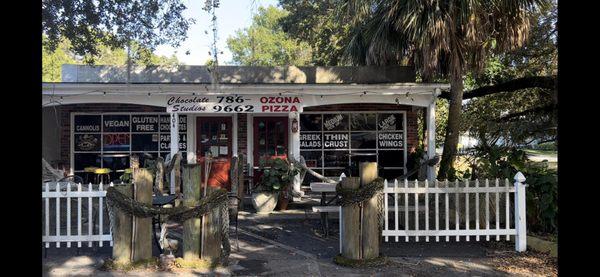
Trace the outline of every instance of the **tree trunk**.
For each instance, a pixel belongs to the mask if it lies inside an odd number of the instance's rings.
[[[449,171],[453,166],[457,150],[459,136],[461,113],[462,109],[463,87],[462,74],[455,74],[451,80],[451,93],[450,98],[448,118],[442,156],[438,173],[438,179],[442,180],[446,179]]]

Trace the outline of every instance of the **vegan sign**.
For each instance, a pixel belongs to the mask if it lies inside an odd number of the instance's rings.
[[[303,102],[301,96],[259,96],[255,95],[237,96],[225,95],[219,96],[212,95],[208,96],[167,96],[167,112],[172,113],[277,113],[302,112]]]

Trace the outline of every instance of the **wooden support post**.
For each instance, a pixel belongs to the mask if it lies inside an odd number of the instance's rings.
[[[215,208],[210,211],[205,215],[203,216],[202,223],[202,231],[201,258],[209,261],[212,263],[216,261],[220,258],[221,250],[222,235],[221,231],[221,227],[223,223],[221,219],[221,209]],[[207,195],[218,189],[218,188],[208,186],[207,189]]]
[[[198,205],[201,195],[200,185],[201,183],[201,165],[197,164],[190,164],[188,165],[184,165],[182,174],[183,180],[183,203],[184,207],[192,207]],[[201,222],[201,218],[195,218],[184,221],[183,225],[183,260],[195,260],[200,259],[200,250]]]
[[[231,159],[230,168],[230,173],[229,171],[230,177],[231,187],[230,192],[235,195],[237,195],[239,187],[238,169],[239,163],[239,157],[234,155]]]
[[[238,192],[237,196],[238,196],[240,200],[238,204],[238,208],[242,208],[243,201],[245,192],[244,171],[244,166],[246,163],[246,159],[244,155],[240,153],[240,157],[238,161]]]
[[[156,159],[156,168],[155,185],[157,188],[158,192],[162,195],[164,194],[164,179],[165,167],[164,160],[161,156]]]
[[[181,192],[181,160],[179,157],[173,167],[173,173],[174,177],[172,179],[174,182],[175,192],[176,197],[177,195],[176,206],[178,206],[181,198],[182,197]]]
[[[361,259],[360,252],[360,234],[361,236],[360,227],[360,208],[358,205],[342,206],[342,235],[341,233],[342,246],[341,253],[344,258],[358,260],[356,259]],[[358,189],[360,184],[360,177],[347,177],[342,179],[341,183],[341,187],[345,189]]]
[[[378,200],[376,195],[369,200],[364,202],[362,207],[361,234],[361,252],[362,250],[361,259],[371,259],[379,256],[379,244],[381,235],[379,232],[378,205]],[[359,166],[359,172],[361,187],[373,181],[378,177],[377,166],[377,162],[362,162]]]
[[[152,258],[152,243],[153,239],[152,228],[152,217],[141,218],[139,217],[134,217],[134,222],[132,250],[132,260],[135,262]],[[134,170],[134,199],[138,202],[152,205],[152,192],[153,180],[152,175],[146,168],[141,168]]]
[[[115,208],[114,210],[113,227],[113,249],[112,256],[115,262],[121,264],[128,264],[131,260],[132,219],[133,217],[120,210]],[[123,184],[121,185],[115,185],[114,188],[119,192],[129,197],[133,196],[132,184]]]

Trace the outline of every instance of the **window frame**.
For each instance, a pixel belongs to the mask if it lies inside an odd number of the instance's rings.
[[[378,110],[376,111],[310,111],[300,113],[300,116],[304,114],[321,114],[322,118],[320,131],[307,131],[299,130],[300,133],[311,134],[322,134],[322,141],[324,141],[324,134],[329,133],[345,133],[349,135],[348,148],[338,149],[340,148],[330,149],[325,148],[324,143],[321,143],[321,149],[304,149],[300,148],[300,153],[305,152],[321,151],[321,167],[309,167],[317,172],[324,174],[326,170],[333,170],[346,169],[342,167],[325,167],[325,151],[345,151],[349,153],[364,152],[376,152],[376,159],[379,165],[379,151],[403,151],[403,167],[383,167],[384,170],[388,169],[393,170],[401,169],[404,175],[407,171],[406,165],[407,161],[407,110]],[[369,114],[367,113],[376,114],[375,121],[375,130],[352,130],[351,121],[352,114]],[[348,115],[347,118],[348,129],[345,131],[338,131],[334,130],[330,131],[324,129],[325,114],[344,114]],[[389,114],[391,113],[402,114],[402,130],[379,130],[379,118],[381,114]],[[363,149],[358,149],[352,148],[352,133],[375,133],[375,148]],[[378,135],[380,132],[385,133],[402,133],[403,142],[403,146],[399,148],[380,148]],[[351,154],[348,157],[348,164],[351,165]],[[338,176],[325,176],[328,177],[333,178]]]
[[[155,154],[159,157],[163,157],[161,153],[166,153],[166,151],[161,151],[160,146],[160,138],[161,134],[170,134],[170,131],[165,132],[161,132],[160,127],[161,123],[160,118],[162,116],[170,116],[169,113],[163,112],[70,112],[70,151],[69,155],[70,163],[70,174],[84,173],[84,170],[75,170],[75,154],[96,154],[100,156],[100,166],[104,167],[104,158],[105,154],[112,155],[124,154],[129,155],[143,153]],[[156,115],[159,117],[158,124],[158,128],[156,132],[136,132],[132,131],[133,125],[131,121],[133,115]],[[103,129],[104,115],[128,115],[130,123],[128,132],[104,132]],[[75,151],[75,144],[74,139],[76,134],[100,134],[100,151]],[[129,134],[129,150],[125,151],[104,151],[104,134]],[[158,134],[157,151],[133,151],[133,134]],[[75,116],[88,115],[100,116],[100,130],[97,132],[75,132]],[[179,137],[183,134],[186,135],[186,149],[182,151],[184,155],[188,152],[189,148],[187,133],[187,126],[185,131],[179,130]],[[186,117],[186,127],[189,116],[184,114],[179,117]],[[125,171],[123,170],[115,170],[120,173]]]

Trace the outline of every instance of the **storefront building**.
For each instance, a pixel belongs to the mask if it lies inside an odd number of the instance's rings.
[[[415,83],[414,69],[407,67],[247,67],[225,66],[219,67],[219,84],[211,84],[211,75],[205,66],[182,66],[175,70],[144,68],[132,71],[128,82],[123,67],[63,65],[63,83],[43,83],[44,143],[44,158],[56,166],[65,168],[73,174],[82,174],[85,167],[93,166],[113,169],[110,178],[115,180],[129,166],[132,154],[165,157],[181,150],[186,163],[201,163],[209,154],[214,157],[213,172],[227,172],[232,157],[243,153],[254,171],[258,168],[260,160],[269,157],[303,157],[308,167],[328,177],[337,177],[341,174],[358,175],[354,170],[359,161],[377,161],[380,168],[379,176],[393,178],[406,173],[408,152],[418,145],[417,131],[417,113],[425,110],[427,156],[435,155],[434,142],[435,127],[435,97],[443,90],[448,88],[447,84]],[[229,186],[227,178],[215,178],[212,185]],[[314,180],[308,174],[302,182],[305,185]],[[430,167],[427,178],[435,178],[434,171]],[[297,182],[293,187],[298,191],[301,184]]]

